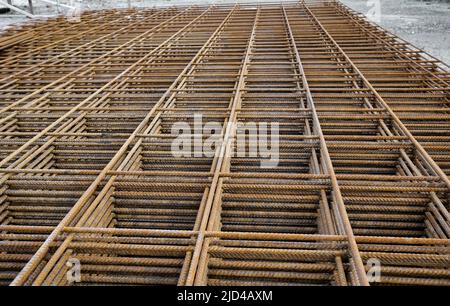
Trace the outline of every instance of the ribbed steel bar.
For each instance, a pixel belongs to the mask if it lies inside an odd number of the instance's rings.
[[[449,72],[440,67],[438,61],[431,59],[421,52],[415,52],[381,29],[378,29],[336,4],[336,6],[313,9],[318,19],[322,19],[325,27],[374,87],[381,96],[447,175],[449,175],[448,153],[450,148],[449,143],[448,124],[449,118]],[[360,40],[365,42],[365,48],[357,47]],[[347,34],[349,28],[353,29],[351,37]]]
[[[448,66],[362,18],[337,1],[313,0],[297,2],[232,4],[86,12],[78,24],[59,18],[11,29],[0,40],[0,285],[7,285],[272,285],[449,285],[450,243],[448,124]],[[81,263],[81,281],[67,277],[76,262]],[[379,263],[380,277],[372,278],[371,265]]]
[[[153,53],[147,53],[145,57],[141,59],[139,64],[142,66],[135,65],[134,69],[138,72],[142,73],[142,69],[145,67],[153,70],[154,68],[156,74],[160,73],[162,70],[157,68],[161,66],[158,59],[162,57],[164,58],[166,55],[171,56],[172,53],[177,52],[184,53],[188,52],[192,52],[193,46],[191,46],[185,42],[190,42],[201,39],[204,34],[201,32],[208,29],[212,24],[217,23],[215,20],[220,12],[211,13],[211,10],[207,11],[203,10],[203,13],[196,18],[190,23],[199,23],[196,27],[190,28],[188,32],[195,31],[189,35],[180,30],[178,35],[174,35],[172,36],[174,47],[169,44],[167,46],[165,45],[159,49],[160,55],[156,52],[156,56],[152,57]],[[132,139],[128,139],[130,140],[124,144],[119,138],[116,142],[118,146],[116,150],[120,148],[123,143],[121,154],[123,154],[129,144],[131,143]],[[108,167],[112,166],[122,157],[119,155],[110,162]],[[101,137],[105,135],[101,135],[97,142],[93,139],[95,142],[90,141],[92,145],[96,146],[102,142]],[[92,181],[88,179],[87,184],[85,183],[85,187],[81,186],[82,189],[86,189],[90,185]],[[105,147],[107,150],[113,142],[108,142]],[[98,184],[102,178],[97,178],[95,185]],[[180,44],[175,44],[175,42],[181,38]],[[91,192],[95,190],[95,186],[91,186]],[[69,140],[70,142],[66,144],[73,143],[69,136],[68,142]],[[150,63],[155,62],[153,69]],[[149,121],[149,115],[144,119]],[[146,121],[137,128],[140,129]],[[176,59],[176,63],[180,61],[180,59]],[[129,90],[126,86],[123,90]],[[147,64],[144,60],[150,61]],[[201,22],[205,23],[202,27]],[[183,29],[187,29],[186,25]],[[88,141],[86,145],[90,145]],[[81,166],[76,166],[74,167],[78,168]],[[132,71],[129,69],[130,73]],[[89,154],[89,151],[86,153]],[[98,153],[101,154],[101,151]],[[71,203],[75,203],[75,201]]]
[[[352,70],[356,75],[356,76],[363,84],[358,87],[368,93],[368,95],[373,94],[376,100],[385,110],[398,127],[401,131],[412,143],[417,151],[422,155],[425,162],[429,164],[427,168],[432,168],[437,175],[441,177],[444,182],[450,187],[450,180],[448,179],[440,168],[417,141],[410,132],[404,125],[402,121],[398,118],[389,106],[383,99],[378,92],[373,86],[365,77],[353,62],[334,39],[332,37],[315,16],[308,7],[305,7],[307,11],[318,25],[327,37],[330,42],[337,50],[343,56],[343,60],[349,65],[348,68]],[[367,85],[367,88],[362,87]]]
[[[20,75],[23,78],[33,76],[32,72],[36,74],[39,71],[41,76],[47,77],[56,76],[59,71],[54,68],[63,68],[68,69],[65,65],[70,64],[74,65],[74,59],[78,58],[78,65],[80,65],[89,58],[88,53],[94,53],[94,58],[100,56],[102,52],[105,53],[110,49],[114,49],[114,41],[121,42],[122,37],[130,38],[135,32],[129,33],[135,26],[135,19],[141,17],[140,13],[136,13],[129,16],[123,16],[118,18],[114,18],[110,21],[107,19],[98,25],[94,27],[88,24],[88,30],[78,29],[76,30],[78,40],[74,40],[72,36],[66,37],[60,41],[54,41],[54,35],[48,34],[51,41],[46,45],[31,49],[26,52],[18,53],[11,56],[6,55],[2,61],[2,75],[6,76],[1,81],[10,80]],[[152,24],[142,22],[142,29],[136,29],[136,37],[139,33],[147,31]],[[169,12],[163,11],[149,11],[147,17],[155,17],[163,15]],[[72,56],[72,63],[66,59],[66,64],[59,58]],[[53,69],[46,73],[44,69],[51,64]],[[156,25],[165,18],[170,17],[166,15],[159,20],[154,20]],[[45,36],[38,41],[45,41]],[[45,79],[38,79],[43,84]],[[109,36],[112,39],[106,40]],[[59,66],[58,67],[58,63],[63,63]],[[71,28],[71,32],[75,30]]]
[[[144,135],[154,130],[158,130],[154,125],[161,121],[160,117],[163,112],[158,110],[158,107],[171,105],[175,96],[180,94],[178,88],[183,88],[186,84],[186,74],[190,74],[195,68],[198,62],[205,56],[204,52],[208,52],[209,45],[215,43],[216,37],[221,31],[224,26],[235,10],[234,9],[228,12],[225,10],[218,10],[215,17],[213,15],[209,18],[217,19],[217,14],[221,14],[228,13],[228,14],[217,30],[212,35],[202,48],[198,51],[196,56],[195,56],[153,108],[152,110],[141,123],[132,135],[117,153],[113,159],[114,163],[109,163],[103,171],[109,170],[108,167],[112,167],[118,161],[120,161],[121,156],[134,139],[140,130],[144,130]],[[141,160],[129,161],[136,158],[136,152],[141,150],[142,139],[139,139],[119,166],[119,170],[122,170],[124,166],[128,168],[135,166]],[[96,200],[93,202],[88,210],[95,217],[95,213],[100,213],[104,209],[100,206],[96,209],[95,205],[98,205],[101,201],[104,195],[110,193],[111,186],[115,180],[113,176],[108,182]],[[90,189],[88,189],[82,198],[87,199],[94,190],[94,188],[99,184],[94,182]],[[85,204],[80,200],[75,206],[75,208]],[[87,218],[81,217],[81,220],[76,223],[86,222]],[[204,31],[210,31],[211,25],[202,29]],[[100,176],[95,181],[98,182],[103,178]],[[37,281],[42,280],[39,277]],[[199,186],[201,189],[202,185]]]
[[[244,64],[244,72],[240,76],[241,86],[235,97],[240,109],[235,119],[240,123],[250,122],[250,120],[278,122],[284,117],[279,146],[282,154],[278,166],[271,169],[260,169],[257,164],[262,158],[236,157],[223,159],[221,171],[224,177],[218,178],[218,190],[215,194],[207,231],[220,229],[230,231],[297,232],[309,233],[334,231],[326,193],[330,188],[325,182],[322,188],[307,182],[294,182],[290,183],[286,180],[277,180],[271,177],[272,173],[296,171],[296,162],[306,163],[301,171],[320,172],[319,161],[315,151],[321,151],[325,161],[320,158],[324,168],[332,168],[322,136],[322,143],[313,145],[301,137],[297,140],[295,134],[303,129],[306,136],[318,132],[318,122],[310,114],[315,112],[311,100],[307,101],[308,90],[305,86],[300,62],[293,56],[289,23],[284,17],[284,10],[279,6],[271,8],[261,8],[255,30],[253,41],[249,42],[250,53]],[[278,278],[275,272],[258,271],[243,273],[229,271],[225,274],[217,274],[210,260],[214,256],[213,245],[221,242],[211,236],[203,245],[195,285],[242,284],[272,284],[273,280]],[[319,282],[345,284],[346,278],[341,254],[335,252],[331,266],[332,276],[325,277],[313,274],[306,274],[298,280],[293,279],[288,281],[292,284],[301,284],[307,282]],[[351,282],[355,284],[368,284],[362,262],[352,235],[349,221],[343,222],[341,218],[342,211],[336,210],[340,224],[346,224],[353,250],[352,271]],[[289,147],[306,149],[306,157],[293,151],[284,156],[285,149],[289,153]],[[226,176],[236,172],[249,175],[247,179],[231,178]],[[264,180],[251,179],[252,175],[262,170],[264,175]],[[268,93],[271,103],[277,106],[270,110],[265,105]],[[252,247],[251,241],[238,241],[237,245]],[[231,136],[237,139],[239,135],[238,131],[230,129]],[[287,80],[280,80],[280,75],[291,78]],[[313,201],[318,201],[315,208],[311,210]],[[241,252],[248,253],[251,249],[242,249]],[[304,197],[305,204],[297,203]],[[290,206],[282,202],[291,200]],[[265,205],[259,201],[272,201]],[[310,115],[304,116],[303,111],[308,111]],[[253,195],[244,197],[251,190]],[[260,282],[254,278],[264,278]],[[272,244],[263,243],[266,247]],[[277,35],[271,36],[275,30]],[[263,250],[262,255],[269,251]],[[257,264],[253,269],[259,269]]]
[[[150,143],[150,145],[158,143],[158,138],[166,134],[165,130],[166,120],[173,120],[170,115],[172,108],[177,109],[177,105],[187,103],[185,92],[197,93],[198,98],[203,95],[204,81],[196,82],[194,77],[200,72],[205,69],[218,67],[217,66],[225,55],[217,53],[219,51],[232,54],[239,51],[239,41],[237,37],[232,39],[236,41],[229,51],[222,46],[222,41],[228,38],[231,33],[239,34],[238,25],[245,26],[247,15],[243,15],[235,7],[226,17],[223,22],[188,65],[185,70],[167,91],[165,96],[158,103],[159,106],[154,113],[151,121],[143,134],[153,134],[156,140]],[[182,215],[179,220],[175,219],[172,214],[171,218],[168,217],[165,223],[160,223],[162,228],[166,228],[183,226],[182,221]],[[149,150],[148,153],[152,153],[151,147],[145,149],[143,141],[139,140],[134,146],[131,152],[142,149]],[[189,222],[185,217],[185,226],[197,228],[199,223],[193,219]],[[184,189],[182,185],[174,183],[172,196]],[[197,184],[191,184],[195,189],[206,189],[202,194],[206,194],[208,189],[206,184],[201,185]],[[126,223],[120,220],[126,218],[126,216],[117,215],[117,221],[121,223],[116,225],[122,227],[127,227]],[[142,223],[142,226],[149,227],[159,226],[157,222],[152,222],[149,220],[147,224]],[[123,201],[132,199],[134,193],[124,194]],[[208,109],[200,105],[197,110],[207,114]],[[170,162],[170,151],[167,151],[166,156],[160,157]],[[174,166],[182,167],[185,162],[179,158],[178,165],[173,165]],[[134,159],[137,155],[129,153],[126,159]],[[185,261],[189,264],[190,256],[188,250]],[[116,178],[112,177],[107,183],[112,185]],[[120,197],[118,188],[120,184],[118,182],[116,189],[117,197]],[[178,282],[182,284],[184,276],[183,272]],[[160,209],[158,219],[162,218],[163,209]],[[132,213],[139,221],[139,216],[134,214],[139,211],[134,212],[130,210],[129,213]],[[234,64],[227,69],[235,69],[236,64]],[[104,188],[101,193],[107,193],[108,188]],[[123,162],[119,169],[122,171],[125,164]],[[199,206],[203,205],[204,200],[200,200]],[[193,201],[199,198],[191,196]],[[238,24],[230,25],[233,21]],[[214,63],[214,56],[218,62]],[[188,170],[190,165],[185,165]],[[151,197],[151,192],[146,194]],[[101,210],[100,206],[95,210]],[[117,205],[122,202],[116,201]],[[183,179],[188,181],[188,177]],[[171,213],[168,209],[166,213]],[[202,193],[197,194],[201,197]],[[94,210],[92,214],[97,213]],[[143,162],[142,167],[146,164]],[[240,23],[239,19],[243,19]],[[195,201],[191,204],[195,205]],[[193,216],[195,218],[195,210]],[[201,206],[199,211],[201,213]]]
[[[208,194],[206,199],[206,203],[199,230],[200,231],[192,261],[186,281],[186,285],[193,285],[198,274],[203,277],[202,273],[197,271],[200,258],[200,254],[205,254],[205,247],[209,245],[209,240],[204,240],[205,231],[211,227],[211,220],[215,219],[214,213],[217,213],[218,208],[214,204],[218,203],[215,198],[221,191],[216,189],[221,189],[223,184],[223,178],[220,177],[220,173],[224,168],[229,167],[232,147],[232,141],[233,137],[236,132],[236,126],[237,108],[240,107],[242,93],[244,85],[244,77],[248,72],[248,66],[255,38],[256,27],[258,23],[260,11],[258,7],[252,28],[250,37],[247,42],[245,56],[239,70],[239,75],[235,86],[233,95],[228,108],[230,109],[226,127],[223,133],[223,139],[213,162],[214,168],[214,172]],[[204,264],[199,268],[204,271]],[[198,280],[196,284],[200,283]]]

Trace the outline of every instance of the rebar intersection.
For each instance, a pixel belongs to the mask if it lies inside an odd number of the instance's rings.
[[[176,285],[364,285],[391,284],[450,285],[450,250],[449,177],[450,170],[449,75],[447,66],[380,28],[335,1],[310,1],[302,2],[201,6],[85,13],[80,23],[70,23],[60,18],[20,30],[12,30],[1,40],[0,125],[0,284],[7,285],[171,284]],[[232,123],[278,123],[279,127],[278,166],[261,169],[261,157],[232,155],[240,134]],[[196,148],[191,157],[174,157],[172,126],[180,121],[192,126],[198,113],[204,122],[221,123],[219,154],[206,156]],[[71,283],[67,276],[72,258],[81,262],[81,282]],[[380,264],[381,277],[373,279],[370,273],[373,262]]]

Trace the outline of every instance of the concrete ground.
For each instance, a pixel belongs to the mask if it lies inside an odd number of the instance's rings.
[[[356,11],[366,14],[370,11],[370,4],[379,1],[380,13],[377,23],[389,31],[411,43],[417,47],[424,50],[450,65],[450,0],[339,0]],[[199,3],[213,3],[236,2],[236,0],[130,0],[132,5],[136,7],[162,5],[169,5]],[[84,0],[82,5],[86,9],[96,9],[116,7],[128,7],[128,0],[119,0],[115,1],[103,0]],[[19,25],[25,22],[29,22],[29,18],[14,13],[0,15],[0,31],[11,26]],[[41,15],[53,15],[58,13],[55,6],[43,2],[39,0],[33,0],[35,4],[35,13]],[[27,0],[12,0],[14,4],[25,10],[27,9]],[[70,4],[71,0],[59,0],[63,3]],[[255,2],[263,2],[267,0],[255,0]],[[247,0],[241,2],[250,2]],[[267,1],[274,2],[274,0]]]

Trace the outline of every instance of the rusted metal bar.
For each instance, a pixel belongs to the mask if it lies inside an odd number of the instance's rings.
[[[165,285],[449,285],[450,246],[448,93],[450,77],[445,65],[371,23],[335,1],[310,0],[298,2],[230,4],[85,12],[75,24],[56,18],[7,31],[0,41],[0,285],[94,285],[98,284]],[[81,263],[81,283],[66,276],[73,261]],[[380,264],[381,277],[373,278],[369,269],[374,262]]]

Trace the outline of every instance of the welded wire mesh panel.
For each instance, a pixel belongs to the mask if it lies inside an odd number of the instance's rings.
[[[449,177],[450,161],[448,107],[449,73],[445,65],[368,21],[334,0],[255,4],[232,4],[86,12],[77,24],[60,17],[6,32],[0,41],[0,285],[228,285],[449,285],[450,248]]]

